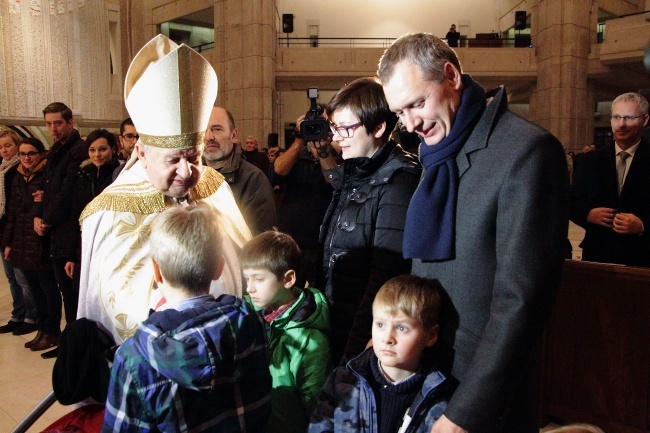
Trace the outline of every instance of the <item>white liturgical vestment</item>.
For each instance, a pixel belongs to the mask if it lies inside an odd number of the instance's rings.
[[[151,224],[157,214],[170,206],[179,205],[154,187],[141,164],[137,162],[125,171],[108,187],[85,208],[80,219],[82,227],[82,255],[78,315],[95,321],[112,334],[118,344],[133,335],[139,323],[147,318],[150,309],[156,309],[164,303],[160,293],[154,289],[153,267],[149,255],[149,236]],[[214,210],[214,223],[218,224],[222,235],[225,265],[221,278],[211,284],[211,293],[215,296],[226,293],[242,297],[242,280],[237,255],[242,245],[252,237],[234,200],[231,190],[221,174],[211,168],[204,167],[201,178],[195,187],[190,190],[189,201],[205,202]]]

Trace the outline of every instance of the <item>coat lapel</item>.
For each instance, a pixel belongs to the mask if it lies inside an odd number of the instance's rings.
[[[469,155],[471,153],[487,147],[491,131],[500,113],[507,109],[507,98],[504,86],[486,92],[487,99],[493,98],[491,102],[486,107],[485,111],[461,150],[456,157],[456,161],[459,173],[459,179],[471,166]]]
[[[650,167],[650,145],[647,141],[642,140],[634,155],[623,186],[620,197],[621,201],[626,197],[626,193],[629,189],[629,185],[642,184],[644,175],[643,171]]]

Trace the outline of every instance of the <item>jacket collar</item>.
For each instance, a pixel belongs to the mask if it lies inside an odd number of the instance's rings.
[[[491,102],[489,102],[482,116],[456,158],[460,178],[468,168],[469,170],[470,164],[468,155],[473,152],[487,147],[488,141],[493,128],[500,115],[507,110],[507,97],[504,85],[486,92],[486,96],[488,99],[492,98]]]
[[[342,164],[327,171],[331,176],[331,185],[336,190],[340,189],[346,177],[350,177],[356,180],[364,179],[368,179],[373,185],[377,185],[389,182],[393,172],[401,168],[408,170],[412,170],[419,175],[421,170],[419,163],[415,157],[404,151],[394,140],[390,140],[379,148],[371,158],[362,157],[345,160]]]
[[[48,156],[49,158],[53,155],[60,155],[66,151],[70,148],[70,144],[82,139],[81,138],[79,132],[74,128],[70,135],[64,142],[58,141],[53,144],[50,149]]]
[[[225,175],[229,173],[236,172],[240,167],[242,160],[242,151],[237,144],[233,144],[233,149],[230,155],[226,161],[224,166],[216,170]],[[230,182],[233,180],[229,180],[229,184]]]

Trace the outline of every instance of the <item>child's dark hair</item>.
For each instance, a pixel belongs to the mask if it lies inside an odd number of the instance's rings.
[[[400,275],[389,280],[380,288],[373,302],[373,307],[381,309],[391,315],[401,312],[408,317],[421,323],[425,331],[430,331],[438,323],[442,299],[442,287],[437,280],[428,279],[412,275]]]
[[[288,270],[294,270],[298,275],[301,259],[301,253],[299,247],[291,236],[285,233],[274,231],[267,231],[258,235],[244,245],[239,255],[239,261],[241,269],[266,269],[273,273],[281,281]]]

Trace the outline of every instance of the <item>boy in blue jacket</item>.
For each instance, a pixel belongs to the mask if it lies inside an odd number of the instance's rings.
[[[305,433],[318,396],[330,370],[330,349],[327,335],[330,326],[329,309],[324,295],[315,289],[298,287],[295,282],[301,279],[297,273],[301,262],[299,247],[289,234],[273,231],[267,231],[257,236],[244,245],[240,254],[240,265],[247,284],[247,298],[258,310],[266,325],[270,355],[269,368],[273,382],[271,394],[272,409],[268,433]]]
[[[430,352],[438,337],[438,318],[440,310],[442,289],[437,281],[410,275],[403,275],[391,279],[380,288],[373,303],[372,346],[346,364],[334,370],[323,389],[310,423],[309,433],[352,431],[370,433],[429,433],[434,423],[443,413],[453,390],[452,382],[436,369]]]
[[[264,328],[255,311],[248,304],[233,296],[224,295],[215,300],[209,293],[211,281],[219,277],[223,266],[223,257],[219,229],[215,223],[213,210],[204,205],[190,207],[174,206],[160,213],[151,226],[150,249],[157,286],[167,300],[164,310],[155,312],[139,326],[134,336],[123,343],[116,353],[110,382],[102,432],[172,432],[191,431],[214,432],[264,432],[269,419],[271,380],[267,366]]]

